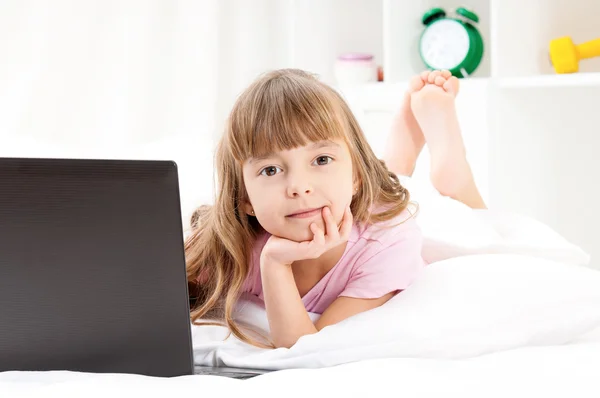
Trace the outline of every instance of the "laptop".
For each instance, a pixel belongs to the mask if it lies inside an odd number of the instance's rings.
[[[0,158],[0,371],[44,371],[61,370],[102,373],[127,373],[163,377],[197,374],[210,374],[241,378],[252,377],[266,372],[261,370],[194,366],[191,337],[190,312],[183,243],[183,234],[177,166],[172,161]]]

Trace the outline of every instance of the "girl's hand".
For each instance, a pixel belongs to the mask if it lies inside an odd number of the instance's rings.
[[[338,228],[333,218],[331,211],[328,207],[323,207],[322,214],[326,231],[324,231],[315,224],[317,223],[311,223],[310,228],[314,235],[312,240],[309,241],[297,242],[272,235],[267,242],[264,247],[261,254],[261,265],[266,262],[286,265],[290,265],[295,261],[306,259],[312,259],[320,257],[322,254],[348,240],[353,223],[353,218],[349,207],[346,208],[340,227]]]

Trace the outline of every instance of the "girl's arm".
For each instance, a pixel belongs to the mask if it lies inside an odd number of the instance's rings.
[[[313,240],[299,243],[274,236],[270,237],[261,252],[260,265],[263,293],[272,340],[276,347],[291,347],[303,335],[316,333],[318,330],[310,318],[305,308],[296,285],[291,266],[292,262],[305,258],[317,258],[327,251],[348,239],[353,223],[352,215],[348,206],[345,211],[341,226],[337,226],[329,208],[324,208],[322,213],[325,224],[325,232],[313,223],[310,228],[314,234]]]
[[[334,324],[354,315],[377,307],[383,304],[393,297],[394,293],[389,293],[380,298],[372,299],[364,299],[345,297],[339,297],[330,305],[317,322],[313,324],[305,308],[295,283],[291,266],[263,261],[261,265],[263,292],[272,339],[276,347],[292,347],[300,337],[317,332],[326,326]]]
[[[379,307],[391,299],[395,295],[394,291],[378,298],[368,299],[345,297],[338,297],[326,310],[315,324],[316,328],[319,330],[327,326],[335,324],[345,319],[365,311]]]
[[[296,285],[291,266],[284,264],[279,264],[268,261],[261,261],[261,273],[263,289],[263,293],[270,330],[271,338],[276,347],[291,347],[303,335],[316,333],[318,330],[310,318],[305,308]]]

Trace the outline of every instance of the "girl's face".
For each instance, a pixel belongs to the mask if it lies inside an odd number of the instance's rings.
[[[355,187],[353,176],[352,160],[347,145],[341,140],[332,140],[311,143],[304,146],[269,154],[265,157],[248,159],[243,165],[243,176],[249,200],[244,209],[246,213],[255,216],[263,228],[271,234],[298,242],[312,239],[313,235],[309,227],[314,222],[323,230],[322,207],[329,206],[338,226],[343,218],[344,209],[350,205]]]

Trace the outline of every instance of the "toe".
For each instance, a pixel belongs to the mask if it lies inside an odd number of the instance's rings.
[[[450,71],[448,70],[442,70],[441,76],[442,75],[445,79],[449,79],[452,75]]]
[[[435,85],[440,86],[438,87],[443,87],[447,80],[443,76],[439,75],[434,80]]]
[[[421,72],[420,76],[423,82],[426,83],[428,80],[429,75],[431,72],[430,70],[426,70],[426,71]]]
[[[435,70],[430,73],[428,77],[428,83],[433,84],[435,81],[436,77],[440,75],[442,73],[438,70]]]
[[[424,84],[425,86],[425,82],[420,74],[416,76],[412,77],[409,82],[408,88],[408,92],[411,93],[418,91],[423,88]]]
[[[443,87],[447,92],[451,93],[456,96],[458,94],[459,88],[459,80],[458,78],[453,76],[453,77],[449,78],[443,85]]]

